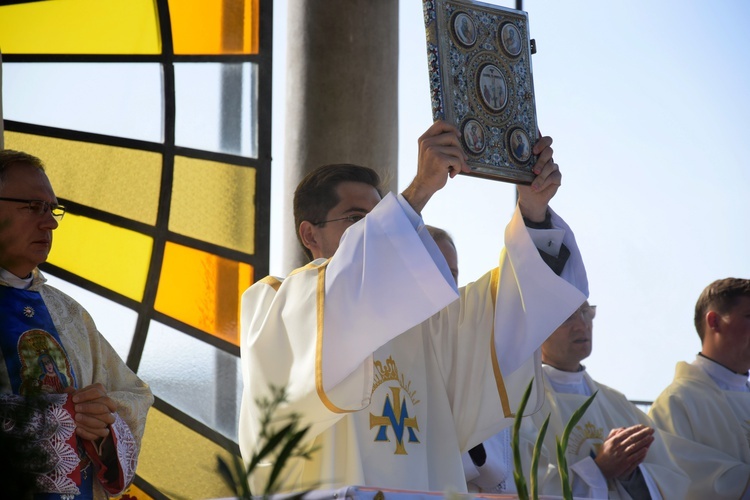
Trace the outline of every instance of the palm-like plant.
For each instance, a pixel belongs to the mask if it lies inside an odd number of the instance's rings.
[[[239,457],[233,454],[231,465],[218,456],[218,469],[224,481],[238,498],[245,500],[255,499],[259,496],[266,498],[277,492],[282,472],[291,458],[301,458],[309,461],[315,448],[305,450],[300,445],[310,426],[300,428],[300,414],[291,414],[280,419],[276,416],[279,406],[287,401],[286,389],[270,386],[271,396],[255,402],[261,410],[260,427],[260,446],[258,451],[253,454],[247,466],[242,461]],[[256,493],[251,490],[249,477],[264,460],[272,457],[274,458],[273,466],[261,494]],[[288,500],[296,500],[301,498],[308,492],[305,491],[289,497]],[[282,424],[280,430],[272,430]]]
[[[512,439],[512,447],[514,463],[514,480],[519,500],[539,499],[538,466],[544,439],[546,434],[551,414],[548,414],[539,431],[534,445],[530,467],[530,493],[527,486],[523,470],[520,452],[520,433],[521,421],[534,383],[532,378],[522,397],[514,419]],[[569,478],[569,472],[565,453],[571,433],[593,401],[597,393],[595,392],[575,411],[567,423],[562,436],[556,438],[558,465],[558,472],[562,485],[563,499],[572,500],[573,496]]]
[[[566,452],[569,438],[571,433],[593,401],[598,391],[596,391],[572,414],[563,432],[562,437],[558,437],[556,441],[557,446],[558,472],[560,477],[563,495],[566,500],[572,500],[573,496],[569,478],[569,471],[567,463]]]

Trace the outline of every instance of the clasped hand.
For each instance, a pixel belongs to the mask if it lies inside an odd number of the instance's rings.
[[[96,383],[77,390],[69,387],[65,392],[69,393],[75,406],[76,433],[80,438],[94,441],[109,436],[109,426],[115,422],[116,403],[109,397],[105,388],[101,383]]]
[[[628,478],[635,469],[645,458],[649,448],[654,440],[654,429],[643,425],[640,424],[625,428],[616,428],[611,430],[595,459],[597,465],[606,479]]]

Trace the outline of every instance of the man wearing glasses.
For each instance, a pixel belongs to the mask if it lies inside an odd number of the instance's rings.
[[[295,192],[294,209],[298,237],[313,262],[282,279],[267,277],[252,286],[242,297],[241,342],[244,390],[239,428],[240,448],[247,462],[262,445],[259,400],[269,395],[269,386],[286,387],[289,400],[281,412],[296,412],[310,428],[304,447],[318,447],[310,461],[296,460],[284,474],[283,490],[311,487],[327,488],[356,485],[431,491],[467,491],[460,454],[512,423],[509,417],[534,371],[533,354],[549,334],[584,301],[587,290],[586,273],[571,230],[547,207],[562,178],[552,158],[551,138],[542,138],[533,148],[539,159],[533,170],[537,176],[531,186],[519,186],[519,205],[507,230],[500,266],[460,291],[445,260],[419,215],[429,199],[459,172],[469,170],[456,128],[443,122],[435,122],[420,139],[417,176],[401,195],[380,196],[378,174],[367,168],[350,165],[329,165],[315,170],[302,181]],[[264,472],[257,472],[254,493],[264,492]],[[268,462],[260,470],[274,469]]]
[[[58,203],[41,161],[37,158],[22,152],[3,149],[0,153],[0,353],[0,409],[5,413],[28,405],[45,420],[32,420],[28,426],[16,425],[9,431],[24,436],[40,448],[48,450],[48,463],[35,470],[39,474],[35,492],[52,494],[48,498],[65,498],[80,494],[82,498],[102,498],[122,492],[133,479],[147,411],[153,401],[151,391],[123,362],[97,330],[90,315],[70,297],[47,285],[37,266],[46,260],[52,244],[52,234],[65,214],[65,208]]]
[[[557,467],[556,438],[561,436],[570,417],[592,393],[596,396],[571,435],[567,450],[567,458],[574,497],[579,498],[610,498],[665,499],[684,498],[689,482],[687,475],[677,466],[665,447],[662,436],[654,430],[652,421],[622,394],[592,379],[581,362],[591,354],[593,321],[597,308],[586,302],[564,322],[542,345],[543,379],[545,390],[545,402],[540,411],[522,421],[520,447],[525,475],[528,479],[532,451],[539,431],[545,419],[550,415],[538,471],[540,494],[561,495],[561,485]],[[509,432],[504,431],[483,444],[482,451],[475,449],[470,452],[474,471],[466,470],[470,489],[492,493],[515,492]]]

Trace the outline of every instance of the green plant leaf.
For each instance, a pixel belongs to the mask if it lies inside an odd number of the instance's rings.
[[[571,416],[565,428],[563,433],[562,440],[563,450],[566,450],[567,448],[569,437],[573,430],[580,420],[597,395],[598,391],[597,391],[588,398]]]
[[[550,414],[548,414],[540,429],[534,446],[530,468],[530,483],[531,497],[535,500],[539,499],[538,468],[539,458],[550,419]]]
[[[571,500],[573,498],[569,480],[569,474],[565,452],[567,450],[569,438],[571,433],[595,398],[598,392],[596,391],[572,414],[564,429],[562,437],[557,440],[558,471],[561,481],[563,492],[563,497],[567,500]]]
[[[268,494],[273,493],[276,486],[276,482],[281,472],[288,461],[293,455],[294,451],[309,429],[309,427],[305,427],[305,428],[293,434],[288,440],[277,457],[267,483],[265,493]]]
[[[529,496],[527,487],[524,475],[520,453],[520,432],[521,420],[531,392],[533,384],[533,378],[532,378],[520,401],[514,420],[512,439],[512,445],[514,464],[514,481],[516,486],[517,494],[520,500],[528,500]]]
[[[556,441],[557,449],[558,469],[558,473],[561,481],[562,493],[563,498],[567,500],[572,500],[572,492],[569,481],[567,462],[565,455],[565,450],[559,437]]]
[[[234,494],[239,495],[238,486],[238,481],[232,473],[228,465],[221,457],[217,457],[218,464],[217,466],[219,473],[223,480],[225,484],[229,486]]]
[[[289,433],[293,432],[296,422],[291,422],[270,437],[267,442],[260,451],[254,454],[248,466],[246,475],[250,475],[254,471],[258,464],[264,458],[272,452],[282,443]]]

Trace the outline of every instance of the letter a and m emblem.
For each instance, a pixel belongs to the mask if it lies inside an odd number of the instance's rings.
[[[393,398],[386,396],[382,416],[377,416],[370,413],[370,429],[380,425],[375,441],[383,441],[388,442],[387,429],[389,425],[392,427],[397,442],[395,454],[403,455],[407,454],[404,444],[404,430],[408,431],[408,442],[419,442],[414,431],[419,431],[419,429],[416,417],[409,417],[406,402],[406,398],[400,399],[401,387],[390,387]]]

